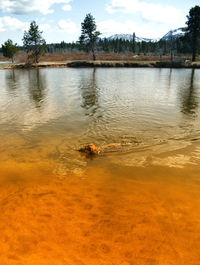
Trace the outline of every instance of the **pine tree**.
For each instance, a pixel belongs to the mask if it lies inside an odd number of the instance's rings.
[[[133,33],[132,47],[132,49],[133,55],[136,51],[136,39],[135,41],[136,37],[135,33]]]
[[[81,35],[79,39],[81,44],[88,44],[92,52],[93,58],[93,60],[96,60],[95,49],[95,45],[98,38],[101,33],[98,30],[97,32],[97,28],[94,17],[90,14],[87,14],[83,22],[84,23],[81,23],[82,30],[81,31]]]
[[[186,25],[187,23],[186,35],[189,35],[190,39],[191,37],[192,47],[192,61],[195,61],[196,59],[197,50],[198,44],[198,40],[200,36],[200,6],[196,6],[192,8],[191,8],[187,17],[188,21],[187,19]]]
[[[13,41],[9,39],[2,45],[2,49],[3,55],[4,56],[8,58],[11,58],[12,60],[12,64],[14,61],[14,56],[18,51],[18,49],[17,44],[13,44]]]
[[[37,64],[39,61],[39,57],[44,54],[45,50],[45,45],[46,45],[45,41],[42,37],[42,31],[39,31],[39,27],[34,20],[30,23],[30,27],[29,30],[24,32],[23,40],[23,44],[26,51],[29,55],[29,58],[34,58],[34,60]]]

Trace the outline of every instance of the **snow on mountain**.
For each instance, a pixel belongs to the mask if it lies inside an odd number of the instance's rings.
[[[172,30],[170,31],[161,38],[161,40],[165,40],[167,41],[172,39],[170,38],[175,39],[176,39],[184,35],[185,34],[184,32],[184,28],[177,28],[179,29]]]
[[[150,42],[156,42],[160,40],[165,40],[167,41],[171,39],[171,38],[174,39],[178,38],[184,35],[184,28],[177,28],[179,29],[172,30],[170,31],[166,34],[160,39],[152,39],[140,37],[135,37],[136,42],[143,42],[141,41]],[[133,40],[133,35],[131,34],[115,34],[107,38],[109,40],[114,40],[119,39],[131,41]]]
[[[117,34],[113,35],[107,38],[109,40],[114,40],[119,39],[131,41],[133,40],[133,35],[131,34]],[[138,37],[136,35],[135,40],[138,42],[143,42],[141,41],[149,42],[151,41],[152,42],[156,40],[146,38]]]

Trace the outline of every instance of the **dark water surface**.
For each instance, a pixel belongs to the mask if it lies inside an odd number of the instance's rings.
[[[192,69],[72,69],[7,70],[0,71],[0,208],[2,215],[0,219],[0,265],[28,264],[103,264],[108,265],[163,264],[200,264],[200,126],[200,71]],[[89,159],[75,150],[91,142],[103,150],[100,155]],[[104,147],[112,144],[108,149]]]

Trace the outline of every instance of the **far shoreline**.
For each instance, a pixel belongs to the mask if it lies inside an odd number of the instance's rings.
[[[50,68],[94,68],[92,67],[101,68],[173,68],[200,69],[200,62],[186,62],[172,61],[174,62],[168,61],[135,61],[109,60],[111,61],[105,60],[98,60],[94,61],[90,60],[72,60],[70,61],[58,61],[44,62],[40,62],[36,64],[16,63],[4,63],[0,64],[0,70],[17,69],[27,69]]]

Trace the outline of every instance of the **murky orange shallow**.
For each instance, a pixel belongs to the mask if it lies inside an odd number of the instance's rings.
[[[2,265],[17,265],[78,264],[132,264],[167,264],[200,264],[200,193],[199,166],[185,169],[171,169],[164,167],[131,168],[114,166],[110,169],[107,164],[102,169],[95,161],[82,176],[76,176],[70,175],[64,178],[51,174],[52,168],[46,164],[40,163],[35,165],[19,163],[5,163],[0,165],[0,208],[1,212],[0,221],[0,261]]]

